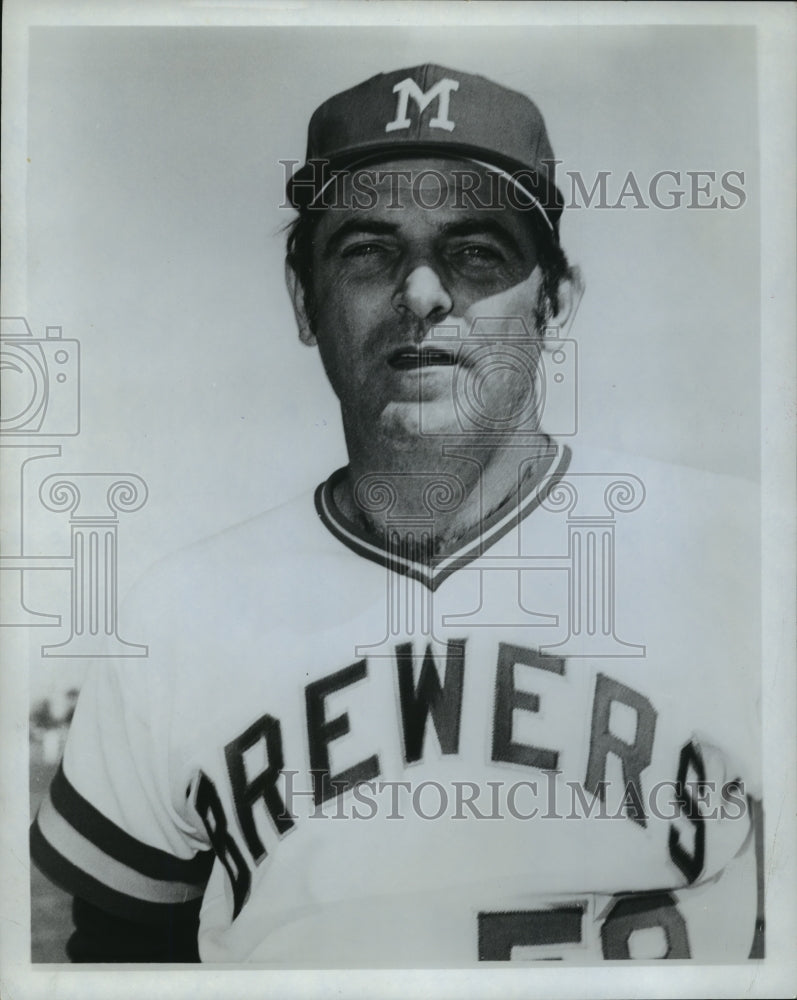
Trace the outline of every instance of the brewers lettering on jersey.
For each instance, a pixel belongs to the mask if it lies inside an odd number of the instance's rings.
[[[743,486],[730,478],[578,447],[578,343],[569,336],[583,281],[561,247],[554,155],[540,110],[526,97],[479,76],[426,64],[377,76],[322,103],[310,121],[306,162],[288,180],[287,195],[297,214],[288,233],[286,274],[301,341],[315,349],[339,401],[349,460],[315,491],[165,561],[140,585],[125,614],[150,646],[147,662],[99,660],[83,688],[60,770],[32,828],[32,857],[74,896],[75,929],[67,948],[74,961],[196,961],[299,966],[464,966],[481,963],[679,959],[730,962],[763,956],[762,837],[755,702],[743,684],[757,649],[745,616],[755,597],[749,579],[728,580],[724,554],[731,538],[741,567],[755,558]]]

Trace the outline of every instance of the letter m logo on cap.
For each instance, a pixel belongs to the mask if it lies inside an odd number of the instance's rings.
[[[437,114],[428,121],[429,128],[439,128],[450,132],[454,130],[455,124],[449,117],[449,105],[451,93],[459,89],[459,82],[450,78],[442,78],[425,93],[412,78],[408,77],[393,86],[393,93],[398,94],[396,117],[385,126],[385,133],[410,128],[412,123],[408,115],[409,101],[411,97],[417,105],[419,114],[423,112],[434,100],[438,100]]]

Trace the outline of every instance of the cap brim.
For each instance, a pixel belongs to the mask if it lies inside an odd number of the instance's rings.
[[[286,186],[286,195],[296,209],[309,208],[329,184],[340,173],[367,166],[373,163],[432,156],[439,158],[460,160],[498,171],[535,201],[551,227],[556,228],[564,204],[561,192],[544,175],[513,159],[497,156],[495,152],[476,146],[449,142],[442,143],[407,143],[397,146],[395,142],[364,145],[337,153],[327,158],[311,159],[291,176]],[[322,180],[319,185],[319,170]]]

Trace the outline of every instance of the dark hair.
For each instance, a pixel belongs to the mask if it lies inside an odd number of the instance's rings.
[[[542,275],[542,281],[534,313],[534,321],[539,331],[557,315],[560,307],[559,290],[561,282],[574,274],[558,239],[540,219],[536,211],[530,210],[526,219],[532,229]],[[317,307],[313,285],[313,253],[316,228],[324,209],[302,208],[296,219],[287,225],[286,261],[295,273],[303,291],[306,314],[311,330],[315,326]]]

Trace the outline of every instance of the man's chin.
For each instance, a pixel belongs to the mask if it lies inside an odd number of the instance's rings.
[[[386,406],[380,417],[380,430],[383,436],[398,447],[405,446],[417,447],[428,440],[429,446],[442,439],[460,436],[463,430],[450,399],[420,402],[416,399],[412,401],[393,401]]]

